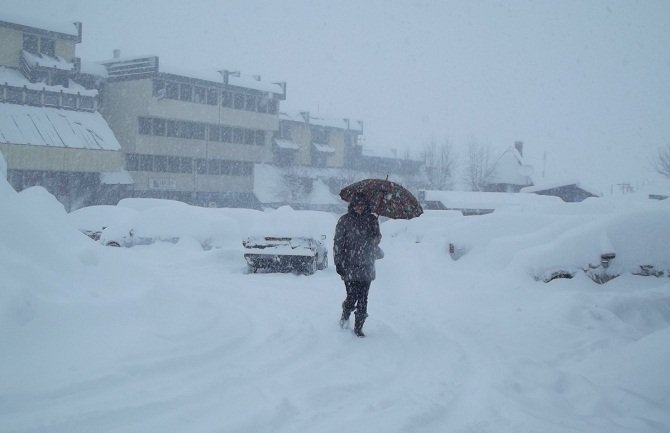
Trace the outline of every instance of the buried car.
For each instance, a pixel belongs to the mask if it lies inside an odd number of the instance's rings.
[[[244,251],[244,257],[248,265],[249,272],[254,273],[262,269],[278,272],[292,272],[307,275],[311,275],[317,270],[328,268],[328,258],[327,249],[324,243],[325,235],[318,239],[307,237],[294,237],[252,236],[243,241]]]

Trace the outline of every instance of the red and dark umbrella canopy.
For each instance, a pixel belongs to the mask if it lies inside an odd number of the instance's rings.
[[[340,191],[340,197],[345,201],[350,202],[354,196],[363,196],[371,207],[371,212],[383,216],[394,219],[410,219],[420,216],[423,212],[422,208],[415,197],[406,188],[392,181],[381,179],[365,179],[347,186]]]

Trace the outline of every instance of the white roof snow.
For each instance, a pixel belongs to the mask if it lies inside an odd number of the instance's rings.
[[[532,174],[532,167],[524,164],[523,158],[514,147],[508,147],[500,156],[494,164],[495,169],[493,177],[487,182],[491,184],[508,184],[524,186],[532,184],[531,178],[526,173]]]
[[[57,56],[51,56],[43,54],[34,54],[23,50],[22,55],[25,60],[30,66],[35,67],[40,66],[38,67],[54,68],[59,70],[68,71],[73,71],[75,67],[75,64]]]
[[[297,150],[301,147],[300,146],[291,140],[275,138],[274,141],[275,143],[279,148],[293,150]]]
[[[35,17],[28,17],[9,14],[5,12],[0,12],[0,21],[31,27],[37,29],[50,31],[73,36],[79,36],[78,30],[73,20],[72,22],[56,22],[45,20],[44,21]]]
[[[106,122],[98,112],[71,111],[47,107],[37,107],[0,103],[0,142],[5,143],[60,147],[92,149],[111,150],[120,150],[121,146]]]
[[[318,151],[326,153],[334,153],[335,149],[331,146],[327,144],[313,142],[312,144]]]
[[[27,89],[41,91],[43,90],[55,92],[61,92],[69,94],[80,94],[84,96],[89,96],[93,97],[97,96],[98,91],[94,89],[90,90],[71,80],[69,80],[69,87],[65,87],[58,85],[53,86],[45,84],[41,82],[33,83],[28,80],[22,73],[17,70],[0,66],[0,85],[7,85],[17,87],[26,87]]]
[[[425,201],[440,201],[447,209],[492,209],[515,208],[532,205],[545,204],[559,204],[563,201],[557,197],[514,193],[492,192],[441,191],[432,190],[425,190]]]
[[[582,182],[575,180],[569,180],[565,181],[560,181],[527,187],[521,189],[521,192],[526,193],[533,193],[561,187],[573,185],[595,196],[602,196],[602,193],[595,189],[583,184]]]

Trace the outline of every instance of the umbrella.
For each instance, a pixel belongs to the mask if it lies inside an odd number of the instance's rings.
[[[345,201],[349,202],[355,195],[360,194],[366,197],[371,206],[371,212],[383,216],[394,219],[409,219],[420,216],[423,212],[422,208],[415,197],[404,187],[394,182],[383,179],[365,179],[346,186],[340,192],[340,197]]]

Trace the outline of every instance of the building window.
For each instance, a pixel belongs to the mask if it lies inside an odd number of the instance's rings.
[[[23,34],[23,50],[27,51],[27,52],[35,54],[39,53],[39,40],[38,36],[33,35],[29,34]]]
[[[156,96],[165,97],[165,82],[162,80],[153,80],[153,96]]]
[[[265,131],[260,130],[256,130],[255,133],[255,144],[261,146],[265,145]]]
[[[155,155],[154,158],[153,171],[158,172],[166,172],[167,170],[167,156],[159,155]]]
[[[221,129],[221,140],[222,142],[231,143],[232,141],[232,128],[227,126],[223,126]]]
[[[246,95],[245,102],[245,110],[250,111],[256,111],[256,100],[255,96],[251,95]]]
[[[173,99],[179,99],[179,85],[175,83],[167,82],[166,85],[166,98]]]
[[[181,84],[180,89],[180,100],[185,101],[192,101],[192,86],[190,85],[185,84]]]
[[[178,137],[177,128],[177,122],[172,120],[168,120],[166,123],[166,135],[169,137]]]
[[[193,125],[193,129],[192,138],[195,139],[201,140],[205,140],[205,135],[206,125],[203,123],[194,123]]]
[[[268,103],[268,113],[273,114],[277,114],[278,106],[278,104],[276,100],[269,100]]]
[[[180,160],[180,171],[183,173],[192,173],[193,171],[193,159],[188,157],[181,157]]]
[[[179,173],[180,171],[180,158],[175,156],[168,156],[167,159],[167,171],[171,173]]]
[[[244,107],[244,99],[245,101],[244,95],[239,93],[235,93],[234,96],[234,108],[237,109],[243,109]]]
[[[291,125],[287,122],[280,122],[279,129],[279,138],[284,139],[290,140],[292,138],[291,133]]]
[[[208,129],[209,131],[209,140],[212,141],[220,141],[220,127],[216,125],[209,125]]]
[[[138,164],[139,171],[152,171],[153,167],[153,160],[152,155],[138,155],[139,159]]]
[[[165,136],[166,134],[166,123],[164,119],[153,118],[153,135],[160,136]]]
[[[208,174],[207,173],[207,160],[203,159],[196,159],[196,173],[202,175]]]
[[[220,160],[214,159],[212,159],[208,161],[208,174],[211,175],[220,175],[221,173],[221,167]]]
[[[249,129],[245,129],[244,132],[244,144],[250,144],[248,145],[254,144],[255,140],[255,135],[254,130]]]
[[[233,138],[232,142],[238,144],[242,144],[244,140],[244,133],[242,128],[233,128]]]
[[[150,135],[151,133],[152,122],[151,119],[144,117],[140,117],[138,118],[139,122],[139,134],[144,135]]]
[[[40,39],[40,53],[53,57],[55,57],[55,39],[54,39],[42,37]]]
[[[225,161],[221,161],[221,174],[224,175],[229,175],[233,174],[232,165],[231,166],[232,161],[227,161],[223,160]]]
[[[323,128],[312,128],[311,131],[312,141],[323,144],[327,144],[329,141],[329,132],[327,129]]]
[[[233,104],[232,102],[233,98],[232,93],[228,91],[224,91],[223,93],[222,91],[222,100],[221,105],[225,107],[232,108]]]
[[[138,155],[136,154],[126,154],[126,169],[130,171],[137,171],[138,167]]]
[[[207,104],[212,105],[217,105],[218,103],[218,93],[217,89],[207,89]]]
[[[205,103],[206,95],[206,89],[202,87],[194,87],[193,98],[194,102],[203,104]]]

